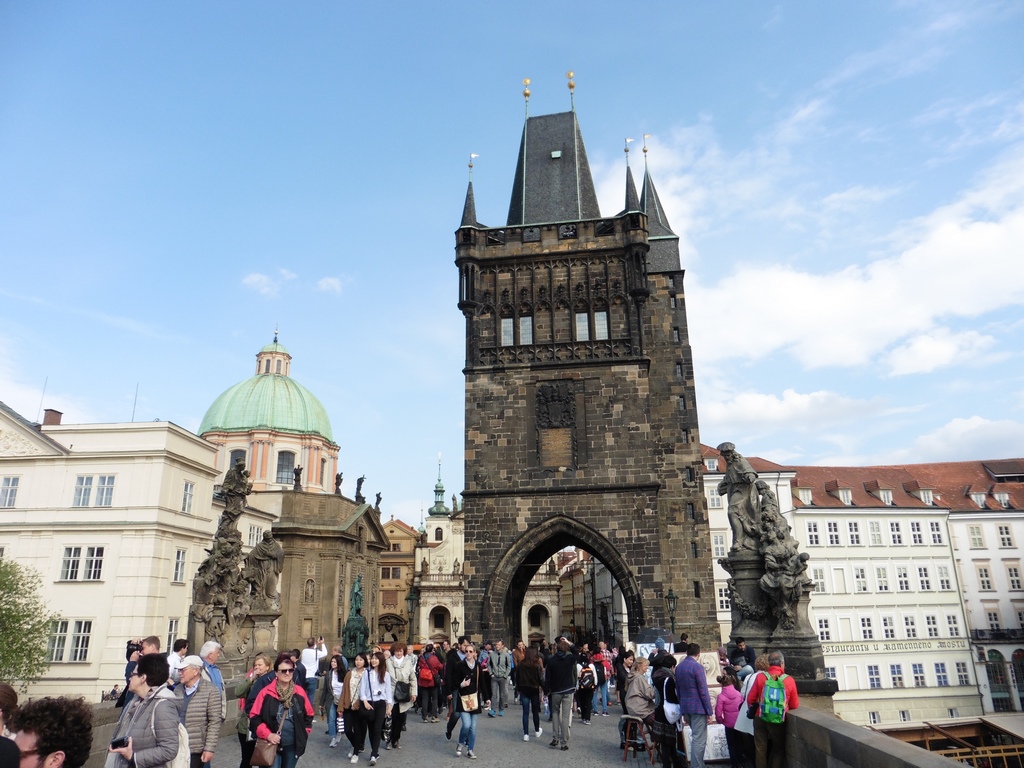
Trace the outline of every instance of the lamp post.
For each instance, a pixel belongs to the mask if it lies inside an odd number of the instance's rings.
[[[415,620],[416,615],[415,613],[418,600],[418,595],[412,587],[406,598],[408,611],[409,623],[408,641],[410,645],[414,642]]]
[[[459,631],[460,623],[458,619],[453,617],[451,620],[451,625],[455,640],[457,641]]]
[[[669,613],[670,619],[671,635],[673,643],[675,642],[675,615],[677,604],[677,597],[671,587],[665,597],[666,606]]]

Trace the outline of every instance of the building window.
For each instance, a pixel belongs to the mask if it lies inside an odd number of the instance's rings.
[[[190,481],[184,481],[183,486],[181,509],[182,512],[186,514],[191,514],[194,494],[194,483]]]
[[[696,559],[699,555],[698,545],[696,541],[691,541],[691,556]]]
[[[1002,629],[1000,621],[1000,615],[998,611],[987,611],[986,614],[989,631],[999,631]]]
[[[699,580],[693,580],[693,593],[695,598],[701,598],[701,584]]]
[[[177,549],[175,553],[175,558],[172,579],[172,583],[184,583],[186,558],[186,549]]]
[[[888,489],[879,489],[879,497],[882,504],[887,506],[891,506],[893,502],[892,490]]]
[[[867,640],[873,639],[873,634],[872,619],[869,617],[862,617],[861,621],[862,639]]]
[[[859,593],[863,593],[868,591],[868,588],[865,568],[859,567],[861,568],[854,568],[855,591]]]
[[[900,710],[899,713],[901,722],[910,722],[911,715],[909,710]]]
[[[84,620],[75,620],[73,627],[70,662],[87,662],[92,625],[92,621]]]
[[[958,617],[955,615],[947,615],[947,626],[950,637],[960,637],[960,630],[958,622]]]
[[[725,534],[713,534],[712,538],[713,544],[713,557],[717,558],[721,558],[726,556]]]
[[[972,525],[968,528],[970,540],[970,548],[984,548],[984,542],[982,532],[982,527],[978,525]]]
[[[886,567],[876,567],[876,578],[877,590],[880,592],[889,592],[888,572]]]
[[[823,641],[827,641],[831,640],[831,635],[829,621],[828,619],[818,619],[818,628],[819,640]]]
[[[818,524],[817,522],[806,522],[807,542],[809,546],[818,546],[820,542]]]
[[[890,524],[890,529],[891,545],[902,545],[903,542],[900,522],[896,521],[892,521]]]
[[[916,618],[907,615],[904,620],[906,636],[909,639],[917,638]]]
[[[577,312],[575,315],[575,319],[576,339],[579,341],[589,341],[590,337],[589,332],[589,317],[587,312]]]
[[[254,547],[258,545],[262,539],[263,531],[262,527],[254,525],[250,525],[248,535],[248,543],[250,547]]]
[[[840,544],[839,527],[837,522],[828,522],[827,525],[829,546],[839,546]]]
[[[60,580],[64,581],[77,580],[79,575],[81,554],[81,547],[65,547],[64,550],[61,571]]]
[[[718,462],[717,458],[705,458],[704,460],[705,468],[710,472],[718,472]]]
[[[902,664],[890,664],[890,674],[893,688],[904,688],[904,681],[902,669]]]
[[[86,555],[84,565],[83,580],[96,581],[101,580],[102,576],[102,571],[104,551],[104,547],[99,547],[91,546],[86,548]]]
[[[931,541],[933,545],[941,545],[944,543],[944,539],[940,523],[936,521],[933,521],[929,523],[931,535]]]
[[[825,578],[825,573],[824,568],[814,568],[812,572],[814,584],[814,592],[824,593],[826,591]]]
[[[869,522],[870,542],[871,546],[882,546],[882,539],[880,523],[878,522]]]
[[[18,477],[9,476],[0,478],[0,508],[11,508],[15,507],[19,481]]]
[[[992,583],[989,568],[980,565],[977,569],[977,573],[980,589],[984,591],[992,591]]]
[[[166,641],[166,647],[169,653],[173,651],[173,644],[178,637],[180,620],[177,618],[170,618],[168,621],[168,625]]]
[[[678,380],[683,378],[683,367],[682,363],[675,363],[675,376]],[[717,466],[708,468],[712,471],[717,471]]]
[[[247,456],[245,449],[235,449],[230,452],[229,465],[228,463],[229,468],[234,467],[239,459],[245,464]]]
[[[859,526],[859,522],[849,522],[848,527],[849,545],[860,545],[861,543]]]
[[[607,311],[598,311],[594,313],[595,337],[596,340],[605,340],[609,339],[609,323]]]
[[[48,661],[53,663],[62,662],[64,658],[69,623],[66,619],[65,620],[52,621],[50,627],[50,634],[47,645],[47,657]]]
[[[925,566],[918,566],[919,589],[922,591],[931,591],[929,569]]]
[[[533,317],[528,315],[526,316],[520,316],[519,319],[520,345],[533,345]]]
[[[401,547],[401,543],[393,543],[392,542],[390,551],[395,552],[400,552],[402,548]]]
[[[968,669],[968,664],[965,662],[959,661],[955,662],[959,685],[970,685],[970,679]]]
[[[949,686],[949,681],[945,662],[936,662],[934,665],[937,683],[938,686]]]
[[[78,476],[76,479],[74,498],[72,506],[77,507],[86,507],[90,504],[93,479],[91,476]]]
[[[838,490],[838,496],[841,503],[848,506],[852,504],[852,490],[844,488]]]
[[[669,297],[670,304],[670,308],[672,309],[676,309],[677,307],[677,299],[675,295]]]
[[[917,545],[923,545],[923,537],[922,528],[920,522],[915,521],[910,523],[912,539],[912,544]]]
[[[915,687],[925,687],[926,683],[924,673],[924,663],[912,663],[912,669]]]
[[[434,538],[435,542],[439,542],[443,540],[443,529],[440,527],[436,527],[434,533]]]
[[[898,589],[900,592],[910,591],[910,586],[909,582],[908,569],[905,567],[897,567],[896,570]]]
[[[884,639],[895,639],[895,630],[893,617],[883,617],[882,619],[883,633]]]
[[[294,480],[293,472],[295,465],[295,453],[281,450],[278,455],[276,482],[284,484],[292,484]]]
[[[1007,572],[1009,584],[1011,590],[1022,590],[1022,584],[1019,566],[1007,566]]]
[[[937,638],[939,635],[936,616],[932,615],[925,616],[927,635],[931,638]]]
[[[811,505],[813,502],[813,493],[812,489],[808,488],[799,488],[798,491],[798,497],[803,505]]]
[[[937,570],[938,573],[939,585],[940,590],[947,591],[951,589],[950,571],[948,566],[939,566]]]
[[[836,680],[836,668],[833,666],[825,667],[825,677],[828,679]]]
[[[985,498],[986,494],[982,492],[971,492],[970,496],[972,500],[978,507],[983,509],[986,508]]]
[[[392,580],[401,578],[401,567],[397,566],[393,566],[391,569],[391,576]]]
[[[510,346],[514,345],[514,317],[502,317],[500,321],[500,342],[502,346]]]
[[[869,685],[871,689],[881,688],[881,683],[879,667],[878,665],[868,665],[867,670]]]
[[[933,505],[933,491],[930,489],[920,489],[918,493],[918,497],[924,505]]]
[[[96,503],[96,507],[108,507],[112,506],[112,499],[114,487],[114,476],[98,476]]]
[[[951,708],[947,708],[947,717],[953,719],[959,717],[959,712],[958,708],[953,707]]]
[[[881,720],[879,712],[875,711],[869,711],[868,715],[869,717],[869,724],[874,725],[880,724]]]
[[[1005,492],[997,492],[993,494],[999,506],[1005,509],[1010,507],[1009,493]]]
[[[718,590],[718,609],[724,611],[731,610],[731,604],[729,590],[727,587],[720,587]]]
[[[678,328],[673,328],[672,335],[674,343],[680,343],[681,339],[680,332]]]
[[[1014,546],[1011,533],[1011,529],[1009,525],[998,525],[998,531],[1001,548],[1011,548]]]
[[[721,496],[716,493],[711,493],[709,497],[709,508],[715,509],[719,509],[723,507],[723,501]]]

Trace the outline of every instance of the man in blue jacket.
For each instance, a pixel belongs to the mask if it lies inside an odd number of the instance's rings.
[[[691,744],[688,756],[691,768],[705,768],[704,758],[707,740],[707,726],[713,713],[707,683],[706,672],[698,660],[701,650],[697,643],[690,643],[687,647],[687,654],[682,663],[678,665],[675,672],[677,693],[681,713],[686,724],[690,725],[692,734]]]

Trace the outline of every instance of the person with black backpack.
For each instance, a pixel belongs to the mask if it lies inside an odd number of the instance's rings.
[[[584,651],[580,656],[580,663],[576,666],[578,683],[577,688],[577,699],[581,717],[581,723],[589,726],[591,719],[594,695],[598,685],[597,670],[591,660],[590,654]]]

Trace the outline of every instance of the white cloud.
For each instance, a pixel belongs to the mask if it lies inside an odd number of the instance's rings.
[[[1024,457],[1024,423],[1010,420],[989,420],[979,416],[967,418],[956,418],[931,433],[919,437],[914,443],[911,457],[906,460],[920,462],[973,460],[991,458]]]
[[[278,272],[284,280],[293,280],[298,276],[293,272],[285,268],[279,268]]]
[[[318,280],[317,284],[317,288],[319,291],[340,294],[342,291],[342,282],[339,278],[333,277],[323,277]]]
[[[243,285],[256,291],[262,295],[270,297],[276,297],[279,291],[278,287],[270,277],[261,273],[250,273],[244,277],[242,281]]]
[[[890,367],[890,373],[895,376],[918,373],[928,373],[950,365],[963,363],[975,358],[993,345],[995,338],[972,331],[955,334],[946,328],[939,328],[934,331],[912,337],[904,344],[893,350],[887,357],[887,363]]]
[[[882,202],[896,194],[898,190],[867,187],[856,185],[845,190],[827,195],[822,202],[824,208],[831,211],[849,212],[866,206]]]

